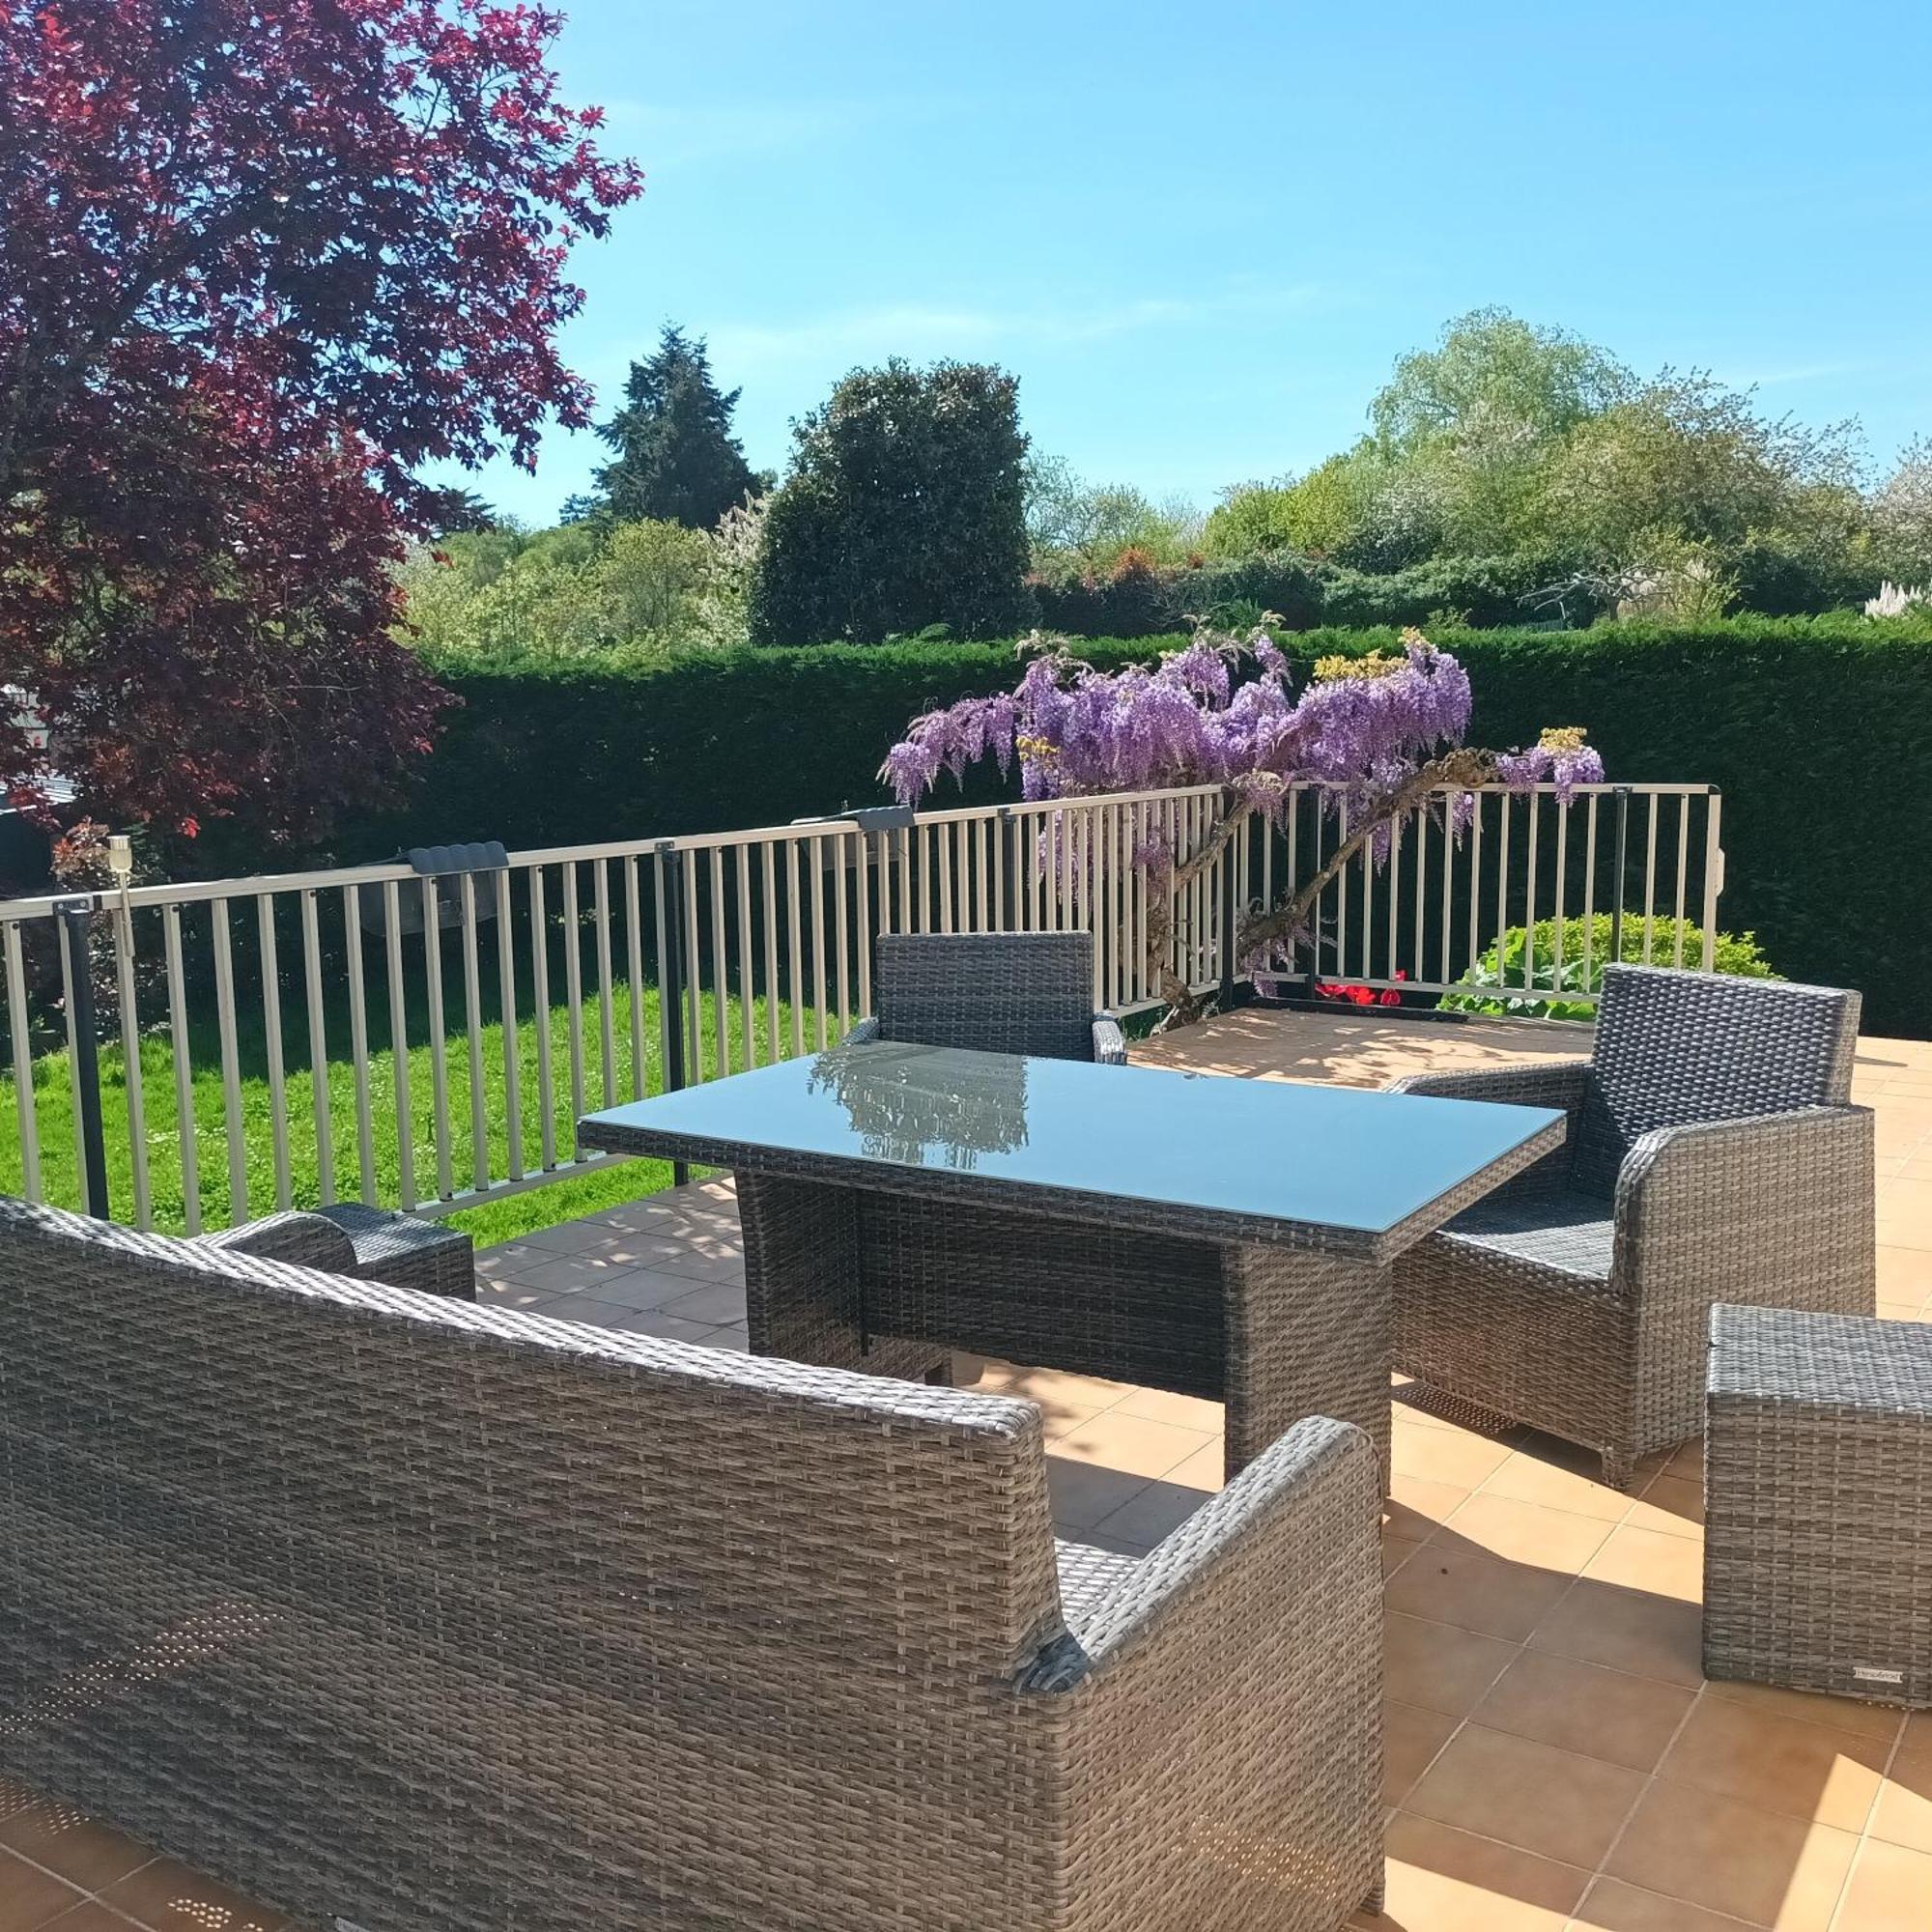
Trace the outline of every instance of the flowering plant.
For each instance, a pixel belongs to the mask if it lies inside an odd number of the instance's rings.
[[[1393,825],[1413,809],[1440,811],[1459,835],[1472,813],[1471,788],[1497,781],[1519,788],[1553,781],[1561,795],[1603,778],[1602,760],[1576,726],[1549,730],[1528,749],[1500,754],[1464,745],[1472,699],[1468,676],[1456,658],[1413,630],[1403,633],[1401,652],[1321,658],[1298,693],[1291,690],[1291,667],[1264,620],[1241,638],[1202,626],[1188,644],[1150,667],[1132,666],[1108,674],[1071,657],[1063,640],[1035,633],[1020,647],[1028,662],[1015,689],[924,713],[888,753],[880,773],[905,805],[989,756],[1005,774],[1017,759],[1024,798],[1034,802],[1207,783],[1224,787],[1224,808],[1198,845],[1184,852],[1151,840],[1135,858],[1158,888],[1150,892],[1146,956],[1175,1022],[1195,1016],[1200,1005],[1168,964],[1174,895],[1200,876],[1256,813],[1279,825],[1294,783],[1317,781],[1321,808],[1346,828],[1325,863],[1277,905],[1246,908],[1236,949],[1249,971],[1289,964],[1295,947],[1310,943],[1312,915],[1323,890],[1366,845],[1373,864],[1385,863]]]

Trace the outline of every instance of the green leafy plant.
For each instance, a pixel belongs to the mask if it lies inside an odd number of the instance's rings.
[[[1586,996],[1601,991],[1605,965],[1612,958],[1613,917],[1602,912],[1588,922],[1580,916],[1563,920],[1560,964],[1558,959],[1557,923],[1552,919],[1508,929],[1464,976],[1461,990],[1444,995],[1439,1004],[1444,1010],[1520,1017],[1587,1020],[1594,1017],[1595,1006]],[[1615,955],[1623,963],[1670,965],[1677,960],[1680,937],[1684,964],[1701,967],[1706,933],[1691,922],[1626,915]],[[1762,952],[1754,933],[1719,933],[1715,937],[1713,971],[1755,979],[1782,979]],[[1545,990],[1545,997],[1524,997],[1524,986]]]

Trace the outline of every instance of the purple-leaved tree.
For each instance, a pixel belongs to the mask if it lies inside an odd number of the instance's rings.
[[[1175,1024],[1197,1015],[1201,1004],[1170,966],[1174,902],[1257,813],[1280,824],[1293,784],[1318,783],[1321,807],[1347,828],[1322,866],[1276,904],[1243,907],[1236,933],[1236,953],[1247,970],[1288,965],[1295,949],[1314,942],[1314,913],[1323,891],[1365,846],[1376,866],[1386,862],[1393,824],[1415,809],[1436,811],[1459,836],[1470,817],[1472,787],[1499,781],[1517,788],[1553,781],[1561,795],[1604,778],[1602,760],[1577,726],[1550,728],[1528,750],[1498,753],[1466,745],[1472,689],[1462,664],[1413,630],[1404,633],[1402,652],[1322,658],[1298,693],[1291,689],[1289,664],[1263,622],[1243,639],[1207,628],[1154,665],[1103,673],[1070,656],[1065,641],[1036,633],[1021,648],[1031,659],[1013,691],[961,701],[917,718],[880,771],[904,805],[990,757],[1004,774],[1018,760],[1024,798],[1034,802],[1208,783],[1224,787],[1224,808],[1194,847],[1177,851],[1157,839],[1135,855],[1149,878],[1148,962]]]

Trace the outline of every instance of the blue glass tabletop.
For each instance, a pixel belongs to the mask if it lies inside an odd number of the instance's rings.
[[[1563,1139],[1564,1114],[1547,1109],[869,1041],[793,1060],[592,1115],[578,1126],[585,1148],[836,1179],[843,1167],[886,1186],[896,1170],[916,1192],[922,1177],[1051,1190],[1061,1196],[1163,1205],[1199,1215],[1386,1235],[1492,1170],[1495,1181]]]

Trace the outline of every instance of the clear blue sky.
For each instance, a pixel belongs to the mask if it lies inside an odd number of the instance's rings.
[[[1393,358],[1466,309],[1491,302],[1585,333],[1640,369],[1695,364],[1761,388],[1765,405],[1819,421],[1857,413],[1878,462],[1932,422],[1932,11],[1926,0],[1572,0],[1152,5],[1144,0],[569,0],[559,57],[571,94],[610,109],[609,139],[648,170],[647,194],[575,261],[589,298],[565,346],[606,404],[667,318],[708,336],[720,381],[744,388],[737,423],[754,466],[782,467],[790,423],[849,368],[888,356],[993,358],[1019,374],[1025,428],[1084,476],[1210,500],[1226,482],[1300,469],[1351,440]],[[534,477],[500,464],[471,481],[503,509],[545,523],[599,458],[594,438],[552,433]]]

